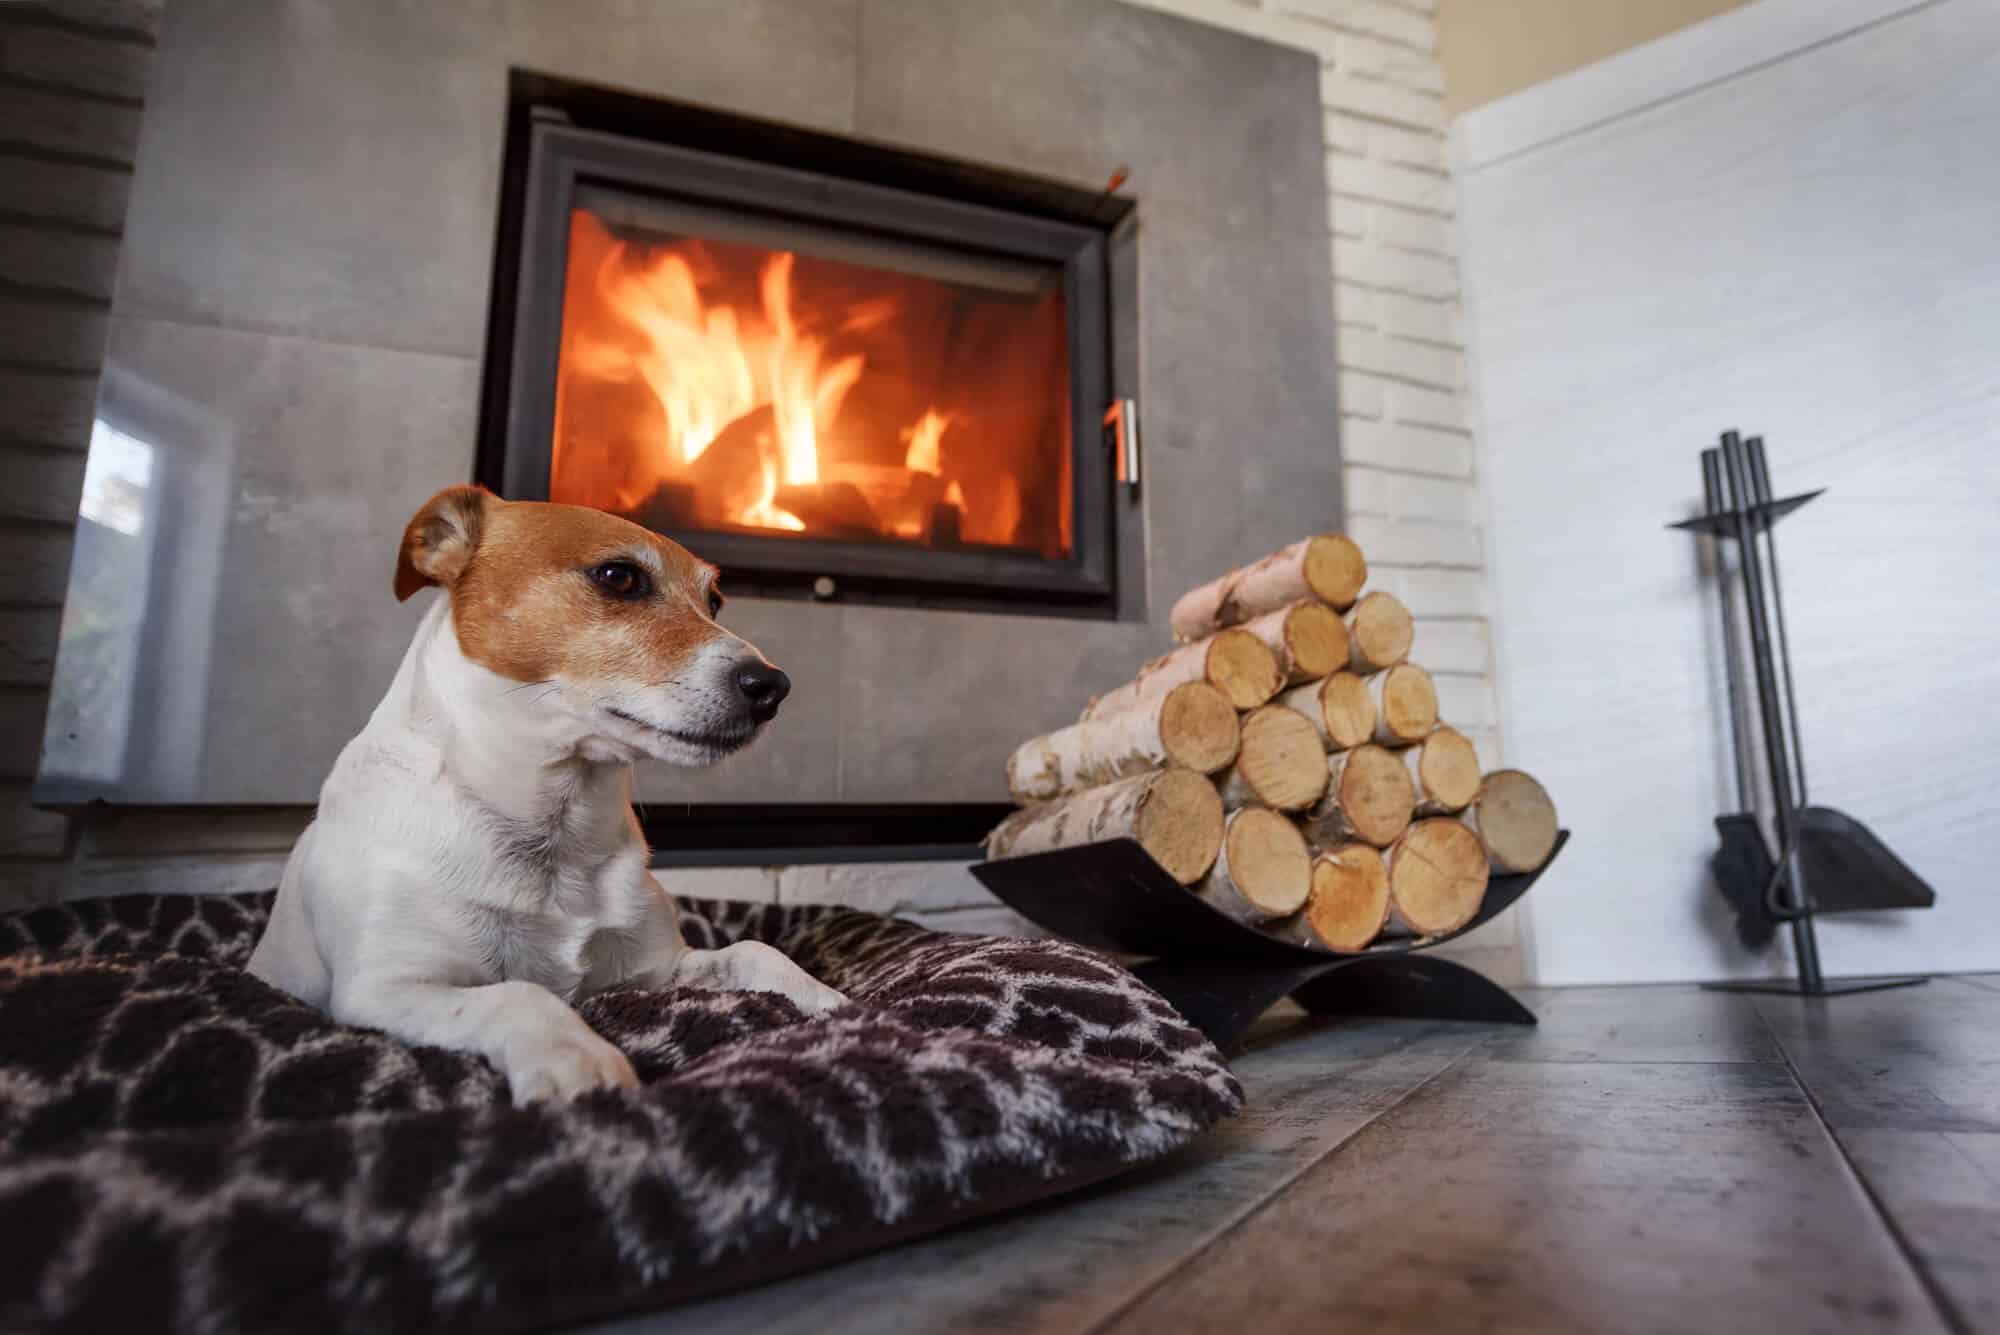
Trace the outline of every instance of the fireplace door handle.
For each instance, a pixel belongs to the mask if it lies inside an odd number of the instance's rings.
[[[1139,486],[1141,474],[1141,445],[1139,413],[1135,399],[1121,398],[1111,401],[1102,418],[1104,439],[1113,456],[1116,481],[1136,491]]]

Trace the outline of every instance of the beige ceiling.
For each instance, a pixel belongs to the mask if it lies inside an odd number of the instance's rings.
[[[1745,0],[1441,0],[1438,13],[1439,49],[1444,74],[1446,111],[1456,114],[1552,78],[1749,2]]]

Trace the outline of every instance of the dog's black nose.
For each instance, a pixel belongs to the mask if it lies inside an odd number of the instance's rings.
[[[749,712],[760,722],[767,722],[774,717],[792,685],[787,674],[769,663],[761,661],[746,661],[737,667],[734,678],[738,689],[749,706]]]

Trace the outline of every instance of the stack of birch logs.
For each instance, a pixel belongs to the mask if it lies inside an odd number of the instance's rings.
[[[1414,636],[1409,610],[1387,592],[1366,590],[1367,566],[1359,547],[1341,534],[1309,537],[1185,594],[1172,608],[1171,627],[1181,647],[1142,666],[1134,679],[1090,701],[1077,724],[1024,742],[1007,761],[1009,793],[1021,808],[988,835],[987,853],[997,859],[1130,836],[1173,878],[1231,916],[1278,938],[1337,951],[1359,951],[1383,935],[1431,937],[1458,931],[1477,915],[1491,874],[1536,871],[1552,854],[1557,813],[1541,784],[1518,769],[1483,773],[1472,741],[1440,720],[1431,675],[1408,660]]]

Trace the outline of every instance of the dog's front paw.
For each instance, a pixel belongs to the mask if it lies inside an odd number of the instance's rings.
[[[553,1035],[539,1041],[520,1043],[518,1053],[510,1053],[506,1070],[513,1101],[517,1104],[546,1100],[567,1100],[592,1090],[611,1088],[636,1088],[640,1082],[630,1062],[619,1049],[578,1024],[576,1032]]]
[[[795,984],[785,992],[804,1014],[813,1016],[825,1014],[847,1004],[847,998],[840,992],[802,975],[802,984]]]
[[[807,1016],[822,1015],[848,1003],[845,995],[819,982],[775,948],[761,942],[740,941],[718,950],[691,950],[680,956],[674,968],[675,981],[684,986],[708,989],[768,992],[784,996]]]

